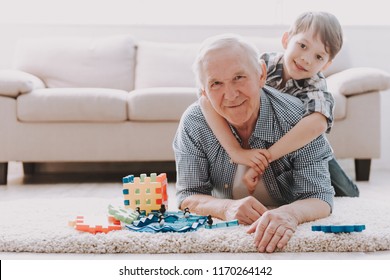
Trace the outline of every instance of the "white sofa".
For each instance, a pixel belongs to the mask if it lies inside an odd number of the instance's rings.
[[[172,142],[181,115],[187,106],[198,98],[191,67],[200,43],[167,43],[137,40],[130,35],[100,37],[23,38],[16,46],[13,69],[0,69],[0,184],[7,184],[7,166],[9,161],[20,161],[24,163],[53,162],[174,162]],[[380,137],[380,91],[390,88],[390,75],[380,70],[371,68],[352,68],[346,46],[327,72],[328,86],[336,99],[335,124],[329,138],[337,158],[354,158],[357,169],[357,180],[368,180],[370,159],[379,157],[381,152]],[[250,38],[262,51],[281,50],[280,38]]]

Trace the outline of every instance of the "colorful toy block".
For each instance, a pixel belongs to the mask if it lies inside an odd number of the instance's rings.
[[[108,213],[114,217],[115,219],[120,221],[126,224],[130,224],[137,220],[139,216],[139,213],[130,208],[126,208],[119,206],[115,207],[111,205],[109,205],[108,208]]]
[[[361,232],[366,229],[366,226],[364,225],[313,225],[312,227],[312,231],[321,231],[325,233],[346,233],[357,232]]]
[[[124,202],[125,208],[130,208],[134,209],[138,208],[145,211],[147,215],[153,211],[159,211],[162,205],[166,206],[168,201],[167,188],[167,178],[166,173],[162,173],[157,176],[156,173],[152,173],[149,178],[145,174],[141,174],[140,177],[134,177],[134,175],[129,175],[123,178],[123,190]]]
[[[114,230],[121,230],[122,228],[119,220],[114,219],[113,220],[111,216],[109,219],[109,223],[103,223],[91,226],[90,224],[86,223],[84,216],[77,216],[75,220],[69,222],[69,225],[73,227],[77,230],[79,231],[88,232],[93,234],[100,233],[107,233]]]

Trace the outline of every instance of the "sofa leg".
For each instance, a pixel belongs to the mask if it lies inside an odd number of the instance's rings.
[[[7,183],[8,166],[8,162],[1,162],[0,165],[0,185],[6,185]]]
[[[356,181],[369,181],[370,173],[371,159],[355,159],[355,167]]]
[[[35,163],[31,163],[23,162],[23,170],[25,175],[34,175],[35,171]]]

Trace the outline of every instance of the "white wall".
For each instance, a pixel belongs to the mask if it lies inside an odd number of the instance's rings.
[[[12,66],[13,53],[18,38],[27,37],[68,36],[103,36],[117,34],[131,34],[140,39],[162,41],[196,42],[201,40],[211,35],[226,32],[232,32],[250,36],[279,37],[287,27],[283,26],[244,26],[240,25],[232,26],[198,26],[182,26],[178,25],[172,26],[134,25],[76,25],[14,24],[0,24],[0,69],[4,68],[8,68]],[[354,62],[354,66],[376,67],[390,72],[390,26],[343,26],[345,37],[348,42],[351,55]],[[383,133],[382,138],[382,158],[373,161],[373,168],[390,170],[390,125],[387,124],[390,122],[390,91],[382,94],[382,128]]]

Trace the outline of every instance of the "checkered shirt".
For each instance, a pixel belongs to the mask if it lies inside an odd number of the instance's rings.
[[[184,113],[174,139],[173,146],[175,154],[177,173],[176,194],[179,207],[185,198],[195,194],[211,195],[220,198],[232,198],[232,191],[234,178],[237,168],[237,164],[232,163],[229,156],[218,141],[206,121],[202,113],[198,102],[194,102]],[[328,168],[328,161],[332,156],[332,150],[326,138],[322,135],[304,147],[271,163],[263,175],[265,185],[270,195],[280,204],[287,204],[300,199],[311,198],[318,198],[328,203],[332,209],[334,192],[331,183]],[[249,144],[252,149],[267,149],[275,143],[301,119],[305,111],[304,107],[301,101],[293,96],[281,94],[276,90],[265,86],[259,95],[260,101],[260,113],[253,133],[249,140]],[[233,127],[231,127],[238,141],[240,140]]]
[[[278,89],[281,92],[289,94],[299,98],[304,104],[305,108],[305,116],[306,116],[314,112],[318,112],[324,115],[327,119],[328,128],[326,132],[329,133],[333,125],[334,99],[331,93],[327,91],[326,79],[322,73],[320,72],[316,75],[308,79],[296,80],[291,79],[287,81],[284,88],[282,84],[283,78],[283,53],[265,53],[260,56],[265,62],[267,66],[267,79],[266,84],[271,87]]]

